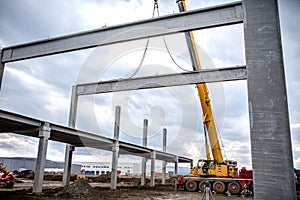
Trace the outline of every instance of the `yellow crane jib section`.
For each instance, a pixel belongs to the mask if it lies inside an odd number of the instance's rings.
[[[209,141],[212,151],[213,159],[218,162],[220,162],[224,161],[220,146],[219,140],[214,120],[211,107],[210,100],[207,87],[206,84],[198,84],[196,85],[200,101],[200,102],[203,114],[203,122],[207,130]],[[193,70],[196,71],[201,69],[201,65],[194,38],[193,34],[190,30],[189,32],[185,32],[185,34],[189,51],[190,54],[193,67]],[[177,0],[176,2],[178,5],[180,12],[186,12],[187,8],[184,0]],[[207,143],[206,148],[206,150],[207,160],[211,160],[209,151],[209,147]]]

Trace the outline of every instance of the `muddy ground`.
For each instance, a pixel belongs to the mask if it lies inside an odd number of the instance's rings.
[[[62,187],[60,181],[44,181],[43,190],[43,194],[37,195],[32,193],[32,188],[33,180],[23,180],[16,183],[14,189],[0,189],[0,199],[19,200],[19,199],[28,200],[42,200],[83,199],[88,199],[92,200],[96,199],[111,200],[119,200],[123,199],[138,200],[153,200],[170,199],[181,200],[185,199],[194,200],[205,199],[204,193],[195,192],[175,191],[174,183],[174,179],[167,179],[167,185],[160,185],[160,179],[156,180],[156,186],[152,189],[149,185],[143,186],[139,186],[140,182],[140,178],[128,177],[118,177],[118,186],[117,190],[111,190],[108,177],[102,177],[104,178],[87,181],[81,180],[77,180],[73,182],[68,186]],[[212,194],[213,199],[217,200],[226,199],[236,200],[239,199],[252,199],[252,197],[244,197],[235,195],[229,196],[221,194]]]
[[[42,195],[35,195],[31,193],[32,191],[31,189],[27,189],[12,191],[0,191],[0,199],[19,200],[19,199],[28,200],[59,200],[66,199],[70,200],[81,199],[88,199],[92,200],[96,199],[111,200],[119,200],[123,199],[138,200],[168,200],[166,199],[185,200],[185,199],[194,200],[205,199],[205,196],[201,193],[195,192],[175,191],[169,187],[165,187],[159,186],[155,188],[143,187],[132,186],[126,187],[120,187],[116,190],[111,190],[106,187],[96,187],[91,189],[87,189],[84,187],[79,189],[71,187],[73,185],[70,185],[72,191],[68,191],[68,189],[60,188],[50,189],[46,189]],[[219,194],[215,194],[211,197],[216,200],[227,199],[235,200],[246,199],[253,199],[250,197],[232,196],[228,196]]]
[[[161,180],[156,178],[156,186],[153,188],[149,186],[150,179],[146,180],[147,186],[140,186],[140,177],[134,177],[118,176],[118,185],[117,190],[110,190],[110,176],[91,177],[89,181],[80,180],[76,180],[67,186],[63,187],[61,181],[44,180],[43,193],[38,195],[32,193],[33,180],[29,179],[19,179],[17,180],[13,189],[8,189],[0,188],[0,199],[17,200],[21,199],[26,200],[64,200],[87,199],[94,200],[98,199],[109,200],[119,200],[123,199],[138,200],[164,200],[168,199],[183,200],[187,199],[190,200],[197,200],[206,199],[205,194],[198,192],[187,192],[182,190],[176,191],[174,184],[175,178],[168,178],[166,181],[166,185],[161,185]],[[212,195],[210,199],[219,200],[223,199],[227,200],[239,200],[243,199],[247,200],[251,200],[254,198],[250,196],[233,195],[229,196],[223,194],[210,194]]]

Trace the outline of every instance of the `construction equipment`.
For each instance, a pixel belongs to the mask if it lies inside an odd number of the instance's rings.
[[[242,187],[249,187],[252,182],[252,171],[243,168],[238,174],[237,162],[230,160],[224,160],[221,149],[218,135],[212,111],[208,90],[205,83],[196,85],[203,113],[202,120],[203,118],[205,141],[206,159],[200,159],[195,167],[192,168],[188,177],[181,177],[177,179],[177,186],[184,186],[184,188],[190,191],[196,191],[198,188],[203,191],[205,187],[205,184],[208,180],[213,187],[212,189],[218,193],[224,193],[226,188],[232,193],[239,193]],[[190,31],[185,33],[185,35],[190,56],[194,72],[201,69],[200,61],[194,39],[193,33]],[[186,12],[185,0],[176,0],[180,12]],[[211,149],[213,159],[211,159],[210,150]],[[214,177],[215,178],[207,179],[210,177]]]
[[[0,163],[0,187],[11,188],[13,188],[14,184],[14,180],[15,176],[14,176],[13,172],[9,172],[7,166],[4,166],[4,164],[2,160]]]
[[[298,169],[294,168],[295,177],[296,181],[295,181],[297,185],[300,185],[300,169]]]
[[[207,87],[205,83],[201,84],[196,85],[203,113],[203,120],[205,137],[206,155],[206,160],[199,160],[198,165],[191,170],[191,174],[194,175],[201,174],[209,176],[227,177],[228,176],[233,177],[237,177],[237,172],[236,161],[224,161],[220,146],[217,130],[215,124],[211,106]],[[192,62],[193,70],[196,71],[201,69],[200,61],[192,32],[185,32],[186,39],[188,46],[189,51]],[[186,7],[184,0],[177,0],[180,12],[186,12]],[[208,136],[211,149],[213,157],[213,160],[211,159],[209,145],[207,141],[207,136]]]

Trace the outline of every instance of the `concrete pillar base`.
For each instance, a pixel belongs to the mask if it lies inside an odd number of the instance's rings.
[[[156,152],[154,151],[152,152],[151,153],[151,174],[150,183],[150,187],[154,187],[155,185],[155,166]]]
[[[75,149],[76,148],[72,145],[68,144],[66,145],[65,156],[65,161],[63,177],[62,184],[64,186],[69,184],[70,182],[70,177],[72,162],[72,156],[73,152]]]

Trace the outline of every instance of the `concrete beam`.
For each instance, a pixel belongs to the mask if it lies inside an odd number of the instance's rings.
[[[141,184],[142,186],[145,185],[146,179],[146,165],[147,159],[143,157],[142,160],[142,164],[141,168],[142,166],[141,173]],[[147,140],[148,124],[148,120],[146,119],[144,119],[143,128],[143,147],[147,147]]]
[[[244,66],[238,66],[240,67],[223,68],[219,69],[207,70],[203,70],[195,72],[191,72],[153,76],[129,79],[120,79],[116,80],[93,83],[81,84],[77,85],[76,94],[79,95],[87,95],[103,93],[133,90],[157,88],[175,86],[188,85],[195,84],[216,82],[238,80],[243,80],[247,78],[246,67]]]
[[[167,138],[167,130],[165,127],[163,130],[163,152],[166,152]],[[162,184],[165,184],[166,178],[166,163],[164,160],[162,163]]]
[[[156,153],[157,152],[153,151],[151,153],[151,172],[150,183],[150,187],[154,187],[155,185],[155,167]]]
[[[3,63],[49,55],[89,48],[116,43],[158,36],[183,32],[187,30],[194,30],[221,26],[239,23],[242,23],[243,19],[243,11],[241,2],[231,3],[182,13],[174,14],[125,24],[97,29],[89,31],[72,34],[29,43],[3,48],[3,55],[1,59]]]
[[[254,185],[254,199],[296,199],[295,179],[293,173],[293,162],[289,119],[286,88],[280,30],[278,8],[278,2],[275,0],[244,0],[243,3],[246,15],[244,26],[245,48],[248,79],[248,97],[250,121],[251,145]]]
[[[99,133],[94,133],[88,132],[73,128],[51,123],[51,140],[64,143],[73,145],[76,147],[90,147],[104,150],[111,151],[113,143],[117,140],[99,135]],[[38,137],[38,133],[35,131],[40,128],[41,124],[45,123],[44,121],[26,116],[6,111],[0,109],[0,133],[5,133],[10,132],[31,137]],[[144,157],[150,160],[150,154],[154,149],[141,146],[142,145],[133,144],[123,141],[119,141],[120,150],[120,154],[133,155]],[[158,160],[164,160],[168,162],[174,162],[175,154],[168,153],[156,150],[156,156]],[[188,163],[192,161],[192,159],[183,156],[179,156],[179,162]]]
[[[117,172],[118,166],[119,148],[119,138],[120,122],[120,118],[121,108],[120,106],[116,106],[115,115],[114,136],[115,141],[112,150],[112,164],[111,181],[111,189],[116,189],[117,187]]]
[[[66,144],[65,157],[64,170],[63,174],[62,183],[63,186],[68,185],[69,185],[70,181],[70,177],[72,162],[72,158],[73,152],[75,149],[76,148],[72,145],[68,144]]]
[[[36,163],[34,180],[33,189],[33,193],[42,193],[43,181],[44,176],[44,172],[46,157],[47,152],[48,140],[50,137],[50,131],[51,131],[49,123],[45,123],[40,126],[39,135],[38,135],[40,139],[39,138],[39,142],[38,153]]]

